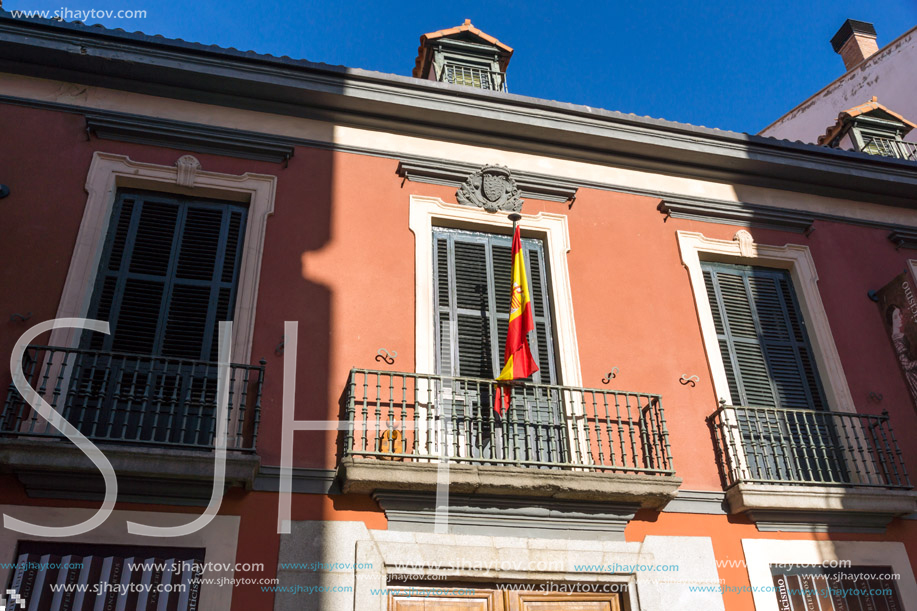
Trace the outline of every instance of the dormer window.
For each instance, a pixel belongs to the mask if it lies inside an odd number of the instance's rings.
[[[505,74],[498,72],[495,73],[486,68],[469,65],[464,65],[456,63],[447,63],[443,65],[441,81],[459,85],[475,87],[482,89],[495,90],[505,90]]]
[[[863,129],[858,135],[861,142],[859,150],[868,154],[902,158],[913,161],[917,160],[917,144],[903,141],[899,134],[892,135],[880,133],[871,133]]]
[[[413,76],[446,83],[495,91],[506,91],[506,68],[512,53],[511,48],[474,27],[467,19],[463,25],[453,28],[426,34],[422,36]]]
[[[829,147],[856,151],[868,154],[917,161],[917,143],[905,141],[904,138],[916,125],[878,103],[875,96],[871,101],[838,114],[837,122],[827,130],[825,135],[819,138],[818,143]]]

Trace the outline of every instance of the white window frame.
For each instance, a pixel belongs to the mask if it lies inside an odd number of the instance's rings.
[[[487,232],[511,229],[513,224],[504,213],[488,213],[482,209],[447,203],[436,197],[411,195],[409,227],[415,236],[415,360],[417,373],[434,374],[436,370],[433,264],[433,227],[448,227]],[[567,216],[542,212],[534,215],[523,214],[518,224],[524,233],[541,238],[545,246],[546,273],[551,301],[557,352],[555,356],[558,372],[558,385],[581,386],[582,382],[567,259],[570,246]]]
[[[247,203],[248,211],[242,255],[237,284],[237,294],[233,322],[232,362],[248,363],[250,359],[257,298],[267,219],[273,213],[277,176],[251,173],[235,175],[200,170],[199,161],[188,154],[179,158],[173,167],[134,161],[127,156],[95,151],[85,185],[88,197],[58,309],[56,318],[87,317],[112,211],[119,189],[132,188],[196,197],[212,198]],[[52,331],[49,342],[52,346],[77,347],[81,331],[71,328],[59,328]]]
[[[415,371],[421,374],[435,374],[436,370],[433,253],[434,244],[433,229],[443,227],[458,228],[473,231],[490,232],[511,230],[513,224],[505,213],[489,213],[482,209],[447,203],[436,197],[411,195],[409,227],[415,236]],[[570,249],[569,232],[565,215],[541,212],[534,215],[523,214],[517,225],[526,233],[542,239],[545,247],[545,271],[552,308],[556,353],[557,385],[582,386],[581,372],[574,320],[571,290],[566,256]],[[572,429],[581,419],[576,418],[582,406],[566,401],[570,418],[568,434],[570,439],[576,439]],[[440,438],[436,446],[445,455],[452,440]],[[425,431],[420,431],[421,443],[425,443]]]
[[[720,262],[783,269],[789,271],[828,404],[830,411],[857,413],[818,288],[818,276],[810,250],[806,245],[788,244],[777,246],[755,243],[747,231],[739,230],[732,241],[709,238],[698,232],[676,231],[682,262],[688,271],[717,399],[725,399],[727,405],[734,405],[729,388],[724,363],[719,344],[701,267],[701,261]]]

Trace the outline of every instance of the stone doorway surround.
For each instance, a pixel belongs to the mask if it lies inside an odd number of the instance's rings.
[[[290,535],[281,536],[279,563],[300,563],[301,569],[278,568],[279,586],[300,587],[300,592],[277,593],[274,611],[310,610],[361,611],[386,611],[387,595],[380,594],[393,576],[409,576],[398,584],[410,587],[412,580],[427,587],[432,583],[450,587],[450,583],[479,583],[483,589],[503,583],[529,583],[536,584],[569,582],[628,585],[625,596],[631,611],[658,611],[669,608],[690,611],[724,611],[724,604],[720,592],[691,592],[690,585],[720,585],[711,538],[647,536],[643,542],[571,540],[368,530],[362,522],[328,521],[294,521]],[[633,565],[676,565],[678,571],[662,572],[632,570]],[[604,570],[575,570],[578,565],[603,565]]]

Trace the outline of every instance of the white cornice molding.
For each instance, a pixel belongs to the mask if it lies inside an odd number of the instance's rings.
[[[439,139],[444,131],[485,147],[513,148],[543,154],[546,146],[553,156],[572,157],[605,165],[625,164],[651,171],[667,171],[720,181],[759,185],[763,182],[783,190],[795,190],[798,182],[833,196],[849,193],[873,202],[913,206],[917,174],[909,162],[648,118],[577,105],[354,69],[323,65],[163,39],[151,47],[133,34],[69,24],[38,24],[25,20],[0,19],[0,36],[8,47],[18,46],[20,57],[32,59],[30,74],[40,78],[58,74],[63,65],[72,75],[94,77],[111,87],[142,80],[150,94],[166,98],[180,90],[184,98],[209,104],[256,100],[273,109],[288,108],[291,92],[295,92],[297,114],[310,108],[328,120],[378,131],[395,131]],[[83,55],[70,52],[78,46],[87,50]],[[232,74],[232,90],[222,82]],[[468,130],[468,125],[487,125],[479,130]],[[106,64],[104,74],[99,72],[99,62]],[[419,112],[426,121],[414,121]]]

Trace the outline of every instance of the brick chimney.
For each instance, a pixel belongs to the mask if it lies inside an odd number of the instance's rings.
[[[877,35],[873,24],[848,18],[831,40],[834,51],[840,54],[848,71],[877,52],[879,49],[876,41]]]

